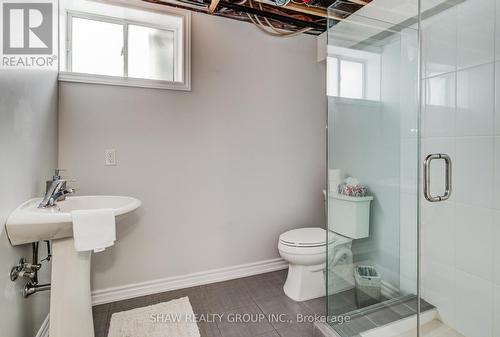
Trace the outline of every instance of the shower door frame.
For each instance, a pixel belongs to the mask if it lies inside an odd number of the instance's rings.
[[[413,186],[416,190],[416,201],[414,205],[416,211],[416,215],[414,232],[416,243],[416,255],[414,258],[415,277],[413,279],[416,284],[414,289],[415,293],[411,296],[417,300],[416,321],[416,326],[412,326],[418,331],[416,336],[420,336],[421,317],[421,270],[421,255],[422,251],[421,242],[421,233],[422,187],[422,166],[420,161],[422,150],[421,140],[422,118],[422,98],[423,94],[422,83],[423,78],[422,73],[422,45],[421,22],[421,0],[417,0],[417,12],[413,18],[414,20],[411,25],[394,25],[394,27],[399,26],[413,30],[416,34],[416,45],[418,49],[416,53],[417,60],[414,75],[416,76],[415,91],[413,91],[416,97],[415,108],[413,115],[416,119],[414,127],[417,129],[415,131],[416,145],[414,149],[416,158],[416,168],[415,186]],[[328,158],[330,158],[330,133],[334,131],[330,129],[327,122],[327,143],[326,149]],[[385,306],[392,303],[390,299],[388,302],[382,302],[380,306]],[[330,166],[329,159],[327,159],[327,173]],[[358,313],[363,316],[366,315],[361,309]],[[327,314],[330,315],[329,311],[328,298],[327,303]],[[327,108],[327,121],[330,117]],[[329,260],[328,256],[329,253],[327,249],[327,264]],[[394,302],[398,302],[401,298],[396,298]],[[328,225],[328,210],[326,214]],[[327,38],[327,49],[329,44]],[[327,292],[328,290],[328,279],[327,281]],[[379,20],[371,19],[373,20],[383,22]],[[327,36],[329,31],[330,27],[327,31]],[[326,204],[327,209],[329,204]],[[327,50],[327,57],[329,56]],[[326,180],[328,182],[328,175]]]

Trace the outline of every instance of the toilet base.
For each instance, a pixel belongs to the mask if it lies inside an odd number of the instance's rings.
[[[283,288],[286,295],[295,301],[300,302],[317,298],[326,296],[326,285],[324,273],[325,269],[325,264],[310,266],[294,265],[290,264],[289,266],[287,278]]]

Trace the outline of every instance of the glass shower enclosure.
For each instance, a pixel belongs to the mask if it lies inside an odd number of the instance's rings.
[[[361,332],[417,313],[417,247],[418,167],[419,37],[415,19],[400,23],[382,21],[358,14],[348,16],[333,5],[329,10],[329,23],[327,53],[328,129],[328,209],[327,216],[329,243],[328,249],[327,296],[328,317],[333,319],[331,324],[340,336],[356,336]],[[362,233],[345,231],[344,226],[360,226],[366,230]],[[353,213],[349,216],[338,216],[343,212]]]
[[[331,7],[327,49],[328,133],[328,232],[330,244],[328,248],[327,299],[329,317],[349,317],[350,321],[332,325],[341,336],[356,336],[360,329],[375,327],[417,312],[417,211],[418,103],[418,32],[411,21],[406,25],[386,22],[355,14],[348,17],[341,11]],[[344,230],[345,226],[365,228],[363,233]],[[351,215],[338,216],[344,212]],[[341,244],[347,239],[349,244]]]
[[[500,249],[496,243],[500,240],[500,87],[500,20],[500,1],[484,0],[435,1],[431,0],[393,2],[386,0],[374,0],[351,16],[341,10],[348,2],[336,1],[328,11],[327,76],[328,110],[328,163],[327,214],[328,233],[327,282],[327,308],[329,323],[336,335],[343,337],[358,336],[410,337],[425,336],[434,331],[434,336],[500,337]],[[392,330],[380,330],[390,325]]]

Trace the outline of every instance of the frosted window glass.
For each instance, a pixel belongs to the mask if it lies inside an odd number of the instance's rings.
[[[167,81],[174,81],[174,32],[171,31],[133,25],[129,25],[128,30],[128,76],[136,78],[144,78]]]
[[[327,95],[330,96],[338,96],[339,94],[338,89],[339,91],[338,84],[338,58],[334,57],[328,57],[327,62]]]
[[[356,98],[360,99],[363,98],[363,63],[343,60],[341,60],[340,69],[340,96],[350,98]]]
[[[123,71],[124,66],[123,51],[123,25],[80,18],[72,18],[72,72],[114,76],[124,76]]]

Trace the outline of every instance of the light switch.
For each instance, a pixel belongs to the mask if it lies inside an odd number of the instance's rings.
[[[105,152],[105,165],[108,166],[115,166],[116,164],[116,150],[114,149],[106,149]]]

